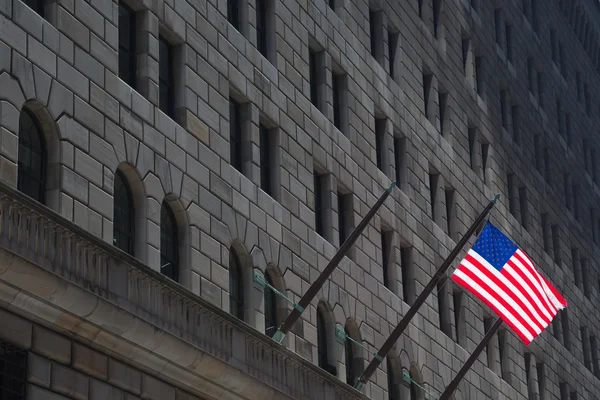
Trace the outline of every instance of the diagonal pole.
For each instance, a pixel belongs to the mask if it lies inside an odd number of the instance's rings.
[[[378,352],[365,370],[355,386],[359,391],[365,385],[387,355],[419,309],[429,296],[456,257],[476,230],[485,219],[494,206],[500,195],[496,194],[456,245],[418,297]]]
[[[358,238],[387,198],[396,184],[396,182],[392,182],[390,186],[384,192],[358,225],[344,242],[319,276],[311,285],[280,327],[273,337],[274,340],[281,343],[291,328],[299,318],[303,311],[310,303],[344,257]]]
[[[449,400],[466,374],[472,366],[483,350],[487,346],[494,335],[499,329],[503,322],[502,318],[498,318],[493,325],[488,331],[484,337],[459,371],[457,375],[450,383],[438,400]]]

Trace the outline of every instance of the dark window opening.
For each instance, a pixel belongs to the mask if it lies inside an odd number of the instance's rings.
[[[256,21],[257,43],[257,47],[260,53],[266,58],[268,49],[267,44],[268,37],[267,30],[267,0],[256,0]]]
[[[317,53],[313,50],[309,48],[309,74],[310,94],[311,102],[315,107],[319,108],[318,92],[319,85],[318,81],[317,62]]]
[[[18,159],[17,188],[19,191],[40,203],[44,204],[45,199],[47,164],[47,151],[42,129],[37,119],[33,113],[24,107],[19,116]]]
[[[429,114],[429,104],[430,94],[432,87],[432,80],[433,76],[430,74],[423,74],[423,85],[424,107],[424,113],[426,118],[429,119],[430,115]]]
[[[395,137],[394,140],[395,167],[396,179],[396,185],[400,188],[400,184],[404,182],[403,181],[405,161],[405,151],[406,142],[405,138]]]
[[[412,248],[408,247],[402,247],[400,252],[401,264],[402,277],[403,295],[403,301],[409,305],[413,304],[416,298],[416,291],[414,279],[414,271],[412,263]]]
[[[440,129],[440,133],[443,137],[445,135],[446,115],[447,102],[448,98],[448,93],[444,93],[440,92],[438,93],[439,111]]]
[[[241,105],[232,98],[230,98],[229,110],[230,124],[230,162],[233,167],[242,173],[242,132],[241,109]]]
[[[27,352],[1,340],[0,342],[0,399],[13,400],[25,400],[26,396],[27,368]]]
[[[386,151],[385,147],[386,131],[387,118],[375,119],[375,125],[376,147],[376,158],[377,168],[384,171],[384,159],[385,161],[384,152]]]
[[[393,233],[390,231],[381,230],[381,235],[382,259],[383,276],[384,286],[389,289],[391,288],[391,274],[390,267],[394,267],[390,265],[392,246],[391,242]]]
[[[241,263],[237,253],[234,249],[230,249],[229,256],[229,289],[230,313],[237,318],[244,321],[243,283],[241,267]]]
[[[333,101],[332,105],[334,114],[334,125],[338,130],[342,131],[342,111],[341,109],[342,105],[342,101],[344,82],[344,74],[334,74],[332,78]]]
[[[175,281],[178,281],[179,277],[179,262],[178,239],[178,231],[175,217],[171,208],[163,201],[161,208],[161,246],[160,250],[161,264],[161,273],[166,276]]]
[[[265,324],[265,334],[270,337],[274,335],[277,330],[277,320],[276,315],[277,311],[276,300],[276,296],[275,292],[268,287],[264,287],[264,302]],[[265,277],[267,282],[270,286],[274,287],[273,282],[269,273],[266,273]]]
[[[314,182],[314,197],[315,217],[316,231],[320,236],[324,236],[324,228],[323,201],[323,195],[322,193],[323,189],[322,176],[315,173],[313,174]]]
[[[119,77],[135,90],[136,87],[136,19],[135,12],[121,1],[119,4],[119,56]]]
[[[113,225],[114,245],[118,248],[133,256],[134,256],[135,219],[135,212],[131,190],[121,170],[117,170],[114,177],[114,216]]]
[[[271,134],[268,128],[261,124],[259,127],[260,137],[260,163],[261,189],[266,193],[271,196],[273,195],[272,190],[272,170],[271,159],[272,153],[271,138]]]
[[[43,18],[47,17],[45,12],[46,1],[44,0],[24,0],[24,3],[35,12]]]
[[[235,29],[239,31],[240,27],[240,5],[241,5],[239,0],[227,0],[227,17],[228,21]]]
[[[339,241],[340,247],[345,241],[351,232],[350,218],[352,218],[351,205],[352,197],[351,199],[352,194],[342,194],[338,192],[337,199],[338,197],[338,219]]]
[[[395,77],[395,70],[396,54],[398,43],[399,33],[393,32],[388,29],[388,37],[389,69],[389,73],[393,80]]]
[[[160,36],[159,43],[159,108],[172,119],[174,116],[174,82],[173,59],[173,49],[169,42]]]

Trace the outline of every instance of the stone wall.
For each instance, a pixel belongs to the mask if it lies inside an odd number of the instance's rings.
[[[140,47],[138,93],[118,78],[118,9],[116,1],[50,1],[46,21],[17,0],[0,3],[0,179],[16,186],[19,112],[25,106],[34,111],[43,125],[50,154],[48,206],[109,243],[113,241],[113,177],[118,167],[123,170],[134,193],[138,231],[135,246],[138,259],[157,271],[160,267],[160,205],[166,197],[176,210],[183,240],[181,284],[229,311],[228,274],[229,250],[233,243],[247,261],[246,270],[277,268],[285,294],[296,301],[332,256],[338,243],[337,193],[352,193],[353,223],[365,214],[400,168],[401,183],[357,243],[351,260],[346,258],[289,336],[286,345],[316,363],[316,310],[319,300],[328,303],[331,319],[344,326],[348,318],[359,327],[364,345],[375,352],[407,309],[402,288],[401,248],[412,247],[411,261],[417,294],[466,228],[496,191],[503,195],[491,219],[526,250],[569,300],[570,352],[548,330],[528,348],[546,368],[546,399],[559,399],[561,381],[583,394],[584,387],[598,397],[598,380],[581,364],[583,345],[579,334],[582,323],[600,337],[598,270],[599,211],[594,212],[598,190],[597,150],[598,138],[591,134],[598,124],[598,114],[586,115],[575,89],[576,68],[595,94],[600,80],[555,3],[537,7],[540,31],[536,34],[517,2],[497,2],[502,7],[499,45],[495,43],[494,2],[457,0],[444,2],[436,39],[433,33],[433,2],[423,1],[422,20],[417,13],[417,2],[334,1],[334,11],[324,2],[275,2],[275,49],[266,59],[256,51],[255,0],[244,2],[241,33],[227,23],[225,1],[127,1],[138,14]],[[392,355],[400,366],[417,370],[425,383],[440,392],[483,335],[486,310],[469,296],[464,297],[464,344],[440,332],[436,295],[431,296]],[[497,397],[520,399],[527,395],[524,349],[514,335],[507,336],[505,362],[491,372],[483,355],[461,388],[465,398]],[[175,60],[181,78],[176,91],[177,123],[158,110],[158,35],[167,38],[177,50]],[[259,123],[275,128],[279,155],[278,184],[272,198],[258,188],[257,157]],[[242,174],[230,166],[228,97],[244,102],[244,136],[248,149]],[[394,293],[384,287],[379,230],[382,225],[393,231],[394,263],[399,283]],[[315,233],[313,171],[326,174],[326,238]],[[348,93],[343,133],[334,127],[332,75],[344,72]],[[320,108],[310,104],[308,46],[323,51]],[[385,44],[374,59],[369,52],[368,6],[378,10]],[[260,290],[247,290],[247,324],[264,329]],[[376,168],[375,117],[388,117],[383,172]],[[594,283],[587,297],[575,281],[571,247],[588,261],[587,281]],[[526,60],[531,56],[544,74],[544,93],[537,97],[528,91]],[[567,170],[576,181],[578,217],[566,210],[564,177]],[[372,398],[381,398],[387,389],[385,362],[365,391]],[[555,28],[567,60],[562,72],[551,58],[550,29]],[[389,73],[388,27],[399,33],[393,79]],[[499,90],[507,90],[507,107],[518,116],[502,129]],[[447,232],[446,190],[454,190],[454,232]],[[423,114],[423,73],[432,74],[428,117]],[[470,38],[474,56],[462,72],[462,39]],[[557,97],[571,120],[570,128],[558,127]],[[437,92],[447,93],[447,109],[440,125]],[[514,174],[517,189],[513,207],[509,203],[508,173]],[[345,379],[343,346],[336,346],[339,379]],[[431,205],[429,174],[435,174],[439,195]],[[393,154],[392,137],[404,137],[403,155]],[[539,167],[537,150],[547,149],[550,168]],[[542,214],[547,212],[553,235],[542,233]],[[489,144],[485,169],[477,144]],[[481,69],[478,80],[472,69],[479,56]],[[473,149],[470,153],[469,127],[474,131]],[[544,241],[552,242],[556,251],[544,250]],[[527,228],[523,227],[522,207],[527,209]],[[249,288],[252,274],[245,273]]]
[[[196,400],[199,399],[155,377],[142,372],[138,369],[88,347],[67,337],[4,310],[0,310],[1,325],[0,330],[0,340],[6,341],[28,351],[27,366],[27,398],[38,400],[62,400],[66,399],[83,400],[104,400],[108,399],[131,400],[139,399],[174,400]]]

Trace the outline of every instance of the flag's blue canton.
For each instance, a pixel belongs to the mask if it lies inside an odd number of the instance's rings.
[[[495,269],[500,270],[512,256],[517,249],[517,246],[500,231],[488,221],[478,237],[472,248],[476,252],[490,263]]]

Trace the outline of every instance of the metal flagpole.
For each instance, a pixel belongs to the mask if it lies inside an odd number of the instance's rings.
[[[456,257],[476,230],[481,224],[494,206],[500,195],[496,194],[475,221],[448,256],[439,268],[433,277],[415,301],[406,314],[401,320],[370,363],[365,370],[355,386],[359,391],[365,385],[392,348],[395,343],[407,327],[410,321],[414,316],[430,294]]]
[[[438,400],[449,400],[452,395],[455,391],[462,380],[475,361],[479,356],[483,350],[488,344],[493,336],[499,329],[503,322],[502,318],[498,318],[493,325],[488,331],[482,340],[478,345],[474,351],[469,357],[458,373],[456,377],[452,380],[441,396]]]
[[[397,182],[392,182],[388,189],[386,189],[379,199],[340,247],[328,264],[316,280],[311,285],[280,327],[273,337],[274,340],[281,343],[291,328],[298,319],[304,310],[310,303],[341,261],[361,234],[378,210],[390,194]]]

